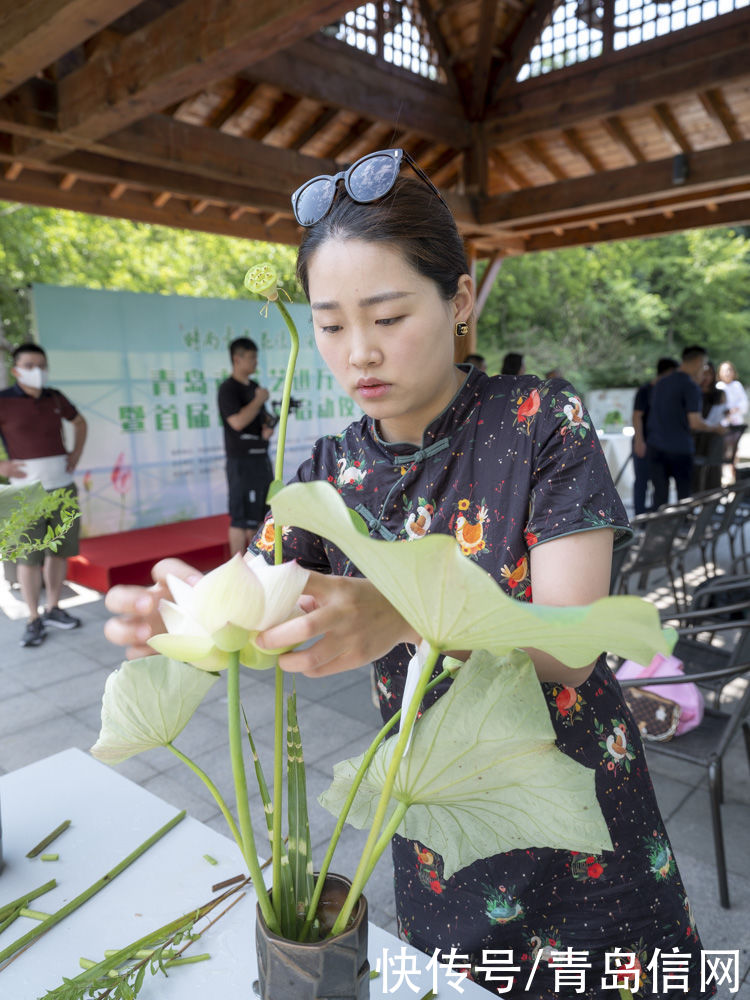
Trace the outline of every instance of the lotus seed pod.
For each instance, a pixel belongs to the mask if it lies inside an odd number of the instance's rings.
[[[270,302],[278,299],[278,285],[279,277],[276,268],[266,262],[254,266],[247,271],[244,280],[244,284],[247,289],[255,294],[264,295]]]

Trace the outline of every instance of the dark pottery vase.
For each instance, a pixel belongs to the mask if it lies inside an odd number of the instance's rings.
[[[256,945],[258,965],[258,994],[262,1000],[363,1000],[369,999],[370,968],[367,956],[368,936],[367,902],[362,895],[345,931],[333,938],[328,938],[312,943],[301,943],[281,938],[269,930],[258,907],[256,907]],[[352,883],[341,876],[328,874],[318,909],[320,922],[331,927]]]

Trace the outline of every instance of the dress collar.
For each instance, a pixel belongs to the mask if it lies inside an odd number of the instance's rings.
[[[463,382],[450,402],[433,420],[424,431],[421,448],[417,450],[412,442],[386,442],[378,432],[375,419],[366,417],[366,426],[373,442],[390,457],[409,458],[413,461],[418,461],[448,446],[450,435],[466,418],[476,405],[481,396],[483,387],[488,376],[472,366],[463,364],[456,365],[465,375]]]

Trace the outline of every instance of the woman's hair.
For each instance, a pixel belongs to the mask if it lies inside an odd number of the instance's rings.
[[[436,284],[444,300],[449,301],[457,294],[459,278],[469,270],[463,243],[451,213],[423,181],[400,176],[389,193],[377,201],[365,204],[354,202],[339,184],[331,210],[318,222],[306,230],[299,248],[297,262],[297,277],[305,294],[309,300],[309,264],[314,253],[330,239],[359,240],[369,243],[382,243],[400,251],[408,262],[416,271]]]

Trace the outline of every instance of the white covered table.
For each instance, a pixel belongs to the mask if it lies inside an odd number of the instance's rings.
[[[633,466],[630,460],[632,449],[633,436],[619,432],[605,432],[599,431],[598,435],[612,478],[621,497],[626,506],[632,506],[634,475]]]
[[[0,876],[0,906],[55,878],[58,887],[30,903],[30,907],[50,914],[104,875],[179,811],[78,749],[70,749],[0,777],[5,868]],[[118,949],[213,898],[210,886],[245,871],[235,842],[187,816],[110,884],[36,942],[0,973],[0,997],[10,1000],[35,1000],[80,971],[79,956],[100,962],[106,949]],[[171,970],[169,976],[149,976],[139,996],[143,1000],[204,1000],[209,996],[253,1000],[251,985],[257,974],[254,939],[255,896],[251,890],[185,954],[210,952],[211,960]],[[395,989],[397,975],[371,981],[371,998],[421,998],[432,986],[432,972],[427,970],[428,958],[370,923],[369,952],[371,967],[385,956],[413,955],[417,972]],[[57,863],[25,858],[27,852],[66,818],[73,823],[47,850],[60,854]],[[439,996],[482,1000],[489,994],[468,981],[456,988],[439,974]],[[34,926],[30,918],[19,918],[0,935],[0,950]],[[219,863],[215,866],[204,860],[207,853]]]

